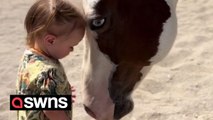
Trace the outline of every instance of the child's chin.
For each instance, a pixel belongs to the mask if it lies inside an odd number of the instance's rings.
[[[58,59],[62,59],[66,57],[70,54],[70,52],[65,55],[58,57]]]

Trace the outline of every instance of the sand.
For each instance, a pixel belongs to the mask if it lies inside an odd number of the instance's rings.
[[[177,6],[178,26],[178,33],[176,41],[169,55],[162,61],[153,67],[153,68],[148,75],[134,92],[133,97],[135,104],[135,110],[128,116],[127,120],[213,120],[213,0],[180,0]],[[33,1],[34,0],[0,0],[0,42],[1,40],[0,49],[0,120],[16,120],[16,112],[9,110],[9,95],[15,93],[16,76],[19,60],[25,48],[25,41],[24,18],[26,13]],[[82,42],[71,55],[62,60],[63,64],[65,67],[69,80],[77,90],[77,99],[74,105],[74,120],[89,120],[89,119],[82,106],[81,85],[82,84],[81,77],[81,68],[83,49]]]

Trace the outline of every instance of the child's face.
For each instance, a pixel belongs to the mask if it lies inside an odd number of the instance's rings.
[[[74,29],[73,28],[72,32],[66,35],[64,35],[57,37],[56,38],[54,42],[51,46],[48,51],[50,55],[51,56],[55,58],[55,59],[59,59],[63,58],[69,54],[70,52],[74,50],[74,46],[75,46],[80,42],[83,37],[85,29],[84,27],[78,27]]]

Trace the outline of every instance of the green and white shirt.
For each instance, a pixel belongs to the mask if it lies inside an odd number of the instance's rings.
[[[71,87],[69,83],[65,74],[64,69],[60,62],[57,60],[51,59],[32,49],[29,49],[25,50],[24,54],[21,60],[21,63],[19,67],[17,81],[17,94],[22,95],[71,95]],[[17,113],[17,120],[48,120],[48,119],[45,115],[42,110],[19,110]],[[70,120],[72,119],[72,110],[68,110],[64,112],[69,116]]]

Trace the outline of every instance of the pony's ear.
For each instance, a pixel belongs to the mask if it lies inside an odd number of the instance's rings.
[[[44,36],[43,41],[45,44],[49,46],[54,44],[55,40],[56,40],[56,36],[55,36],[51,34],[48,34]]]

